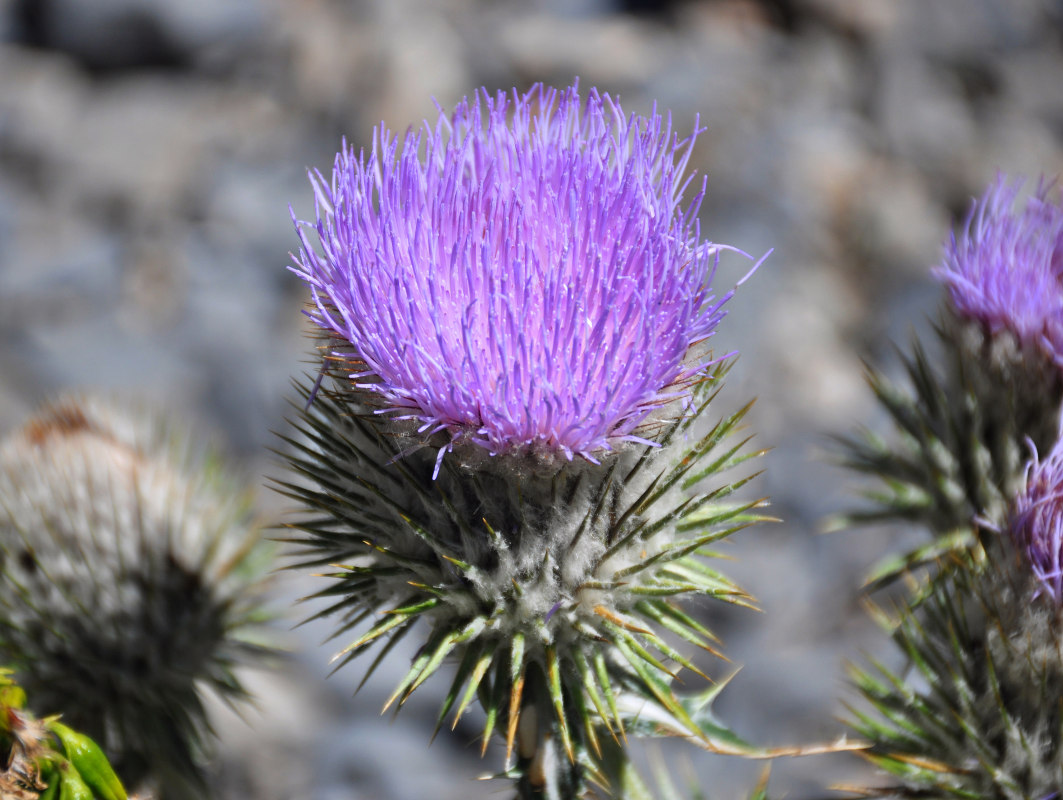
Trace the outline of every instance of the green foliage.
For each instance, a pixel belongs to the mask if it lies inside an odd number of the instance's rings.
[[[91,738],[59,722],[57,717],[38,719],[25,709],[26,694],[13,679],[11,670],[0,668],[0,755],[5,766],[0,773],[0,796],[22,800],[53,800],[127,800],[126,791],[102,750]]]
[[[297,434],[289,438],[291,467],[305,480],[280,483],[280,488],[310,513],[295,526],[302,534],[293,539],[305,555],[298,567],[324,568],[331,584],[314,595],[332,602],[315,616],[338,615],[337,637],[359,631],[336,657],[337,668],[380,646],[365,675],[367,679],[398,641],[423,622],[426,639],[386,705],[398,707],[448,660],[458,664],[436,724],[456,723],[475,696],[484,708],[483,747],[496,732],[506,741],[506,774],[517,779],[521,796],[576,797],[587,779],[609,785],[606,754],[655,710],[673,729],[710,747],[737,752],[752,749],[720,724],[705,728],[671,687],[678,668],[701,672],[682,649],[691,646],[716,654],[717,638],[676,601],[686,596],[749,605],[749,597],[712,566],[712,546],[759,519],[762,501],[734,501],[734,495],[752,476],[727,479],[723,474],[758,454],[743,449],[748,440],[737,435],[748,405],[697,434],[698,424],[717,394],[726,366],[719,366],[712,377],[694,388],[695,413],[658,421],[657,446],[631,445],[595,464],[554,460],[532,453],[490,457],[475,445],[444,456],[437,480],[432,478],[440,438],[421,450],[419,437],[380,416],[340,378],[318,392],[299,419]]]

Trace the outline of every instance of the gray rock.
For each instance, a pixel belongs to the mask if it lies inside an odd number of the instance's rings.
[[[109,70],[145,66],[178,66],[190,62],[198,53],[219,42],[248,40],[256,34],[262,22],[262,11],[258,0],[229,0],[223,4],[205,0],[59,0],[24,0],[23,16],[32,12],[35,29],[26,33],[33,43],[66,53],[93,69]]]

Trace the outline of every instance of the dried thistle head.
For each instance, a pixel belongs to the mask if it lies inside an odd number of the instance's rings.
[[[46,406],[0,444],[0,655],[14,666],[41,713],[56,713],[100,742],[130,785],[149,778],[162,786],[162,797],[204,797],[200,770],[207,727],[201,695],[204,685],[233,698],[243,693],[233,668],[261,649],[248,634],[261,615],[259,533],[248,513],[247,495],[224,478],[215,459],[196,456],[183,433],[142,410],[96,398],[68,397]]]

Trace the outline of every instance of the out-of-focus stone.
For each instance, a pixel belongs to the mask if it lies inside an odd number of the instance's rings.
[[[202,50],[221,41],[231,42],[248,40],[256,34],[262,21],[258,0],[230,0],[220,3],[208,0],[21,0],[15,13],[22,17],[22,37],[33,44],[66,53],[92,69],[108,70],[152,66],[180,66],[191,61]]]
[[[382,70],[369,112],[370,119],[386,121],[393,130],[402,131],[411,125],[416,127],[421,119],[435,117],[432,98],[445,107],[452,107],[457,100],[474,90],[478,86],[469,73],[465,58],[465,46],[453,17],[415,0],[378,0],[378,33],[387,44],[377,41],[377,51],[381,57]]]
[[[956,180],[962,173],[963,153],[973,147],[978,135],[978,128],[956,82],[948,82],[945,76],[930,68],[927,62],[907,52],[890,52],[880,65],[882,80],[875,108],[874,121],[886,145],[894,156],[938,177],[946,177]]]
[[[865,178],[870,156],[860,120],[846,113],[804,112],[798,108],[789,113],[789,124],[775,130],[786,157],[778,162],[779,177],[785,187],[785,196],[794,204],[793,212],[801,224],[809,226],[803,233],[809,241],[835,234],[831,229],[845,212],[855,195],[866,190]]]
[[[365,14],[354,16],[337,13],[333,4],[323,0],[305,0],[297,4],[274,0],[270,15],[278,21],[272,32],[276,40],[274,50],[285,54],[286,65],[280,76],[303,112],[347,120],[361,118],[366,97],[376,89],[382,66],[382,56],[374,26],[364,21]],[[358,135],[358,131],[346,131],[351,136]]]
[[[45,328],[69,332],[84,322],[104,314],[113,302],[120,274],[118,243],[104,231],[71,213],[73,209],[62,203],[42,204],[30,196],[22,199],[11,219],[13,234],[1,249],[5,258],[0,264],[0,312],[4,327],[21,329],[30,334]]]
[[[187,87],[165,78],[136,78],[108,83],[104,89],[93,89],[60,62],[32,57],[11,71],[22,75],[0,88],[0,140],[20,157],[15,169],[36,163],[42,179],[83,204],[90,214],[108,213],[108,209],[149,218],[152,214],[169,216],[187,209],[222,148],[238,153],[252,150],[278,123],[278,111],[271,101],[256,93]]]
[[[985,136],[977,149],[970,154],[967,166],[968,185],[970,195],[980,195],[999,171],[1018,177],[1024,176],[1035,182],[1041,175],[1050,180],[1059,180],[1063,175],[1063,159],[1058,128],[1042,120],[1024,115],[1012,117],[1005,112],[987,123]]]
[[[171,84],[168,80],[143,78],[113,84],[108,91],[98,93],[75,128],[81,152],[64,154],[70,165],[69,175],[76,183],[76,191],[91,201],[93,197],[130,199],[137,214],[156,209],[167,214],[179,211],[190,203],[223,148],[238,151],[251,147],[277,122],[277,111],[272,103],[253,93],[204,89]]]
[[[631,18],[613,17],[596,19],[557,18],[531,14],[519,14],[510,19],[499,32],[501,46],[505,49],[520,74],[540,76],[579,76],[589,85],[596,84],[615,90],[621,86],[640,85],[659,70],[663,49],[654,46],[654,29],[647,24]]]
[[[988,52],[1026,48],[1049,32],[1049,4],[1042,0],[938,0],[929,4],[922,0],[897,0],[893,3],[899,15],[890,46],[899,46],[909,51],[927,54],[946,59],[970,57],[979,58]],[[889,4],[892,0],[875,0]],[[847,0],[832,0],[843,4]]]
[[[779,271],[773,276],[774,290],[767,304],[759,313],[765,342],[782,346],[772,348],[770,354],[762,351],[758,368],[771,377],[770,383],[762,387],[776,402],[788,405],[788,414],[780,429],[765,432],[768,436],[786,434],[785,426],[792,426],[800,419],[802,425],[826,430],[850,409],[858,407],[866,392],[859,360],[845,342],[845,327],[850,321],[851,310],[859,307],[858,299],[850,296],[852,289],[822,270],[803,269],[799,272],[791,261],[785,273]]]
[[[902,0],[798,0],[799,13],[803,15],[813,14],[825,20],[850,35],[854,34],[865,40],[873,39],[889,35],[899,23],[900,19]]]
[[[55,161],[64,151],[77,149],[70,136],[83,113],[90,85],[69,59],[42,54],[30,49],[12,45],[0,46],[0,135],[0,156],[5,162],[5,169],[21,178],[39,182],[52,179],[51,175],[37,173],[41,166]]]
[[[440,800],[489,800],[496,797],[503,783],[477,781],[469,758],[441,736],[431,748],[414,744],[425,732],[425,728],[413,724],[401,714],[390,724],[371,730],[366,727],[338,726],[328,734],[329,746],[320,749],[315,764],[315,776],[319,786],[313,796],[333,800],[349,800],[352,786],[357,788],[359,798],[413,798],[431,797]]]
[[[1060,55],[1058,50],[1047,48],[1028,48],[1007,54],[1007,58],[998,59],[1004,85],[1002,89],[1014,105],[1009,112],[1016,117],[1029,115],[1045,119],[1056,126],[1057,133],[1063,129],[1063,83],[1060,79]]]
[[[890,164],[878,159],[863,175],[861,185],[850,195],[847,207],[837,209],[842,224],[839,233],[862,264],[874,259],[885,267],[883,278],[896,285],[902,281],[925,280],[931,266],[938,260],[951,223],[950,217],[939,201],[935,202],[921,177],[901,164]]]
[[[309,190],[310,184],[305,165],[295,161],[284,163],[261,156],[251,159],[224,159],[211,174],[202,191],[204,233],[217,248],[244,250],[269,263],[286,263],[294,232],[288,207],[289,203],[296,205],[298,214],[304,210],[305,203],[296,204],[296,200]],[[271,277],[262,276],[272,289],[296,280],[285,271],[275,270]],[[322,170],[330,168],[330,164],[321,164]]]

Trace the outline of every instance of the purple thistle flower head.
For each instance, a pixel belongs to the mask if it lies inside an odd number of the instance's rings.
[[[1014,542],[1020,547],[1039,586],[1035,595],[1047,594],[1058,606],[1063,606],[1063,440],[1059,440],[1046,459],[1041,460],[1035,455],[1026,468],[1026,484],[1013,503],[1008,530]]]
[[[302,246],[292,268],[312,289],[311,319],[351,347],[358,366],[350,377],[356,387],[375,396],[383,412],[419,423],[420,434],[448,433],[451,439],[439,455],[464,438],[495,454],[528,448],[590,459],[619,441],[644,441],[635,432],[656,407],[683,395],[710,361],[688,358],[692,346],[713,334],[730,294],[715,298],[710,283],[723,246],[701,241],[697,215],[705,185],[685,209],[679,200],[690,179],[683,175],[697,131],[681,140],[667,117],[626,115],[616,100],[593,89],[583,104],[576,85],[560,91],[537,85],[524,95],[481,92],[418,129],[396,137],[382,124],[376,129],[369,155],[345,145],[335,160],[331,182],[315,172],[316,221],[296,223]]]
[[[1022,179],[1010,182],[1000,174],[996,181],[973,206],[959,239],[954,234],[945,249],[944,263],[933,272],[948,288],[952,304],[960,317],[980,322],[991,336],[1009,330],[1022,345],[1040,349],[1057,365],[1063,367],[1063,210],[1058,201],[1049,197],[1050,185],[1043,180],[1021,208],[1016,209],[1016,200],[1023,184]]]

